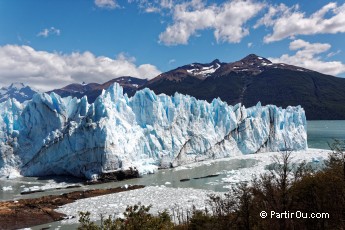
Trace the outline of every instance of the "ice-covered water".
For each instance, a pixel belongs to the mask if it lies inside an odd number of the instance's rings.
[[[268,171],[267,165],[273,163],[273,157],[282,154],[277,152],[270,153],[247,155],[238,156],[233,159],[215,160],[208,162],[203,162],[195,163],[186,167],[181,167],[173,170],[169,176],[169,171],[161,171],[161,174],[157,174],[150,176],[151,180],[146,181],[149,186],[138,190],[108,195],[90,199],[83,199],[71,204],[64,205],[57,210],[72,216],[78,216],[78,211],[92,211],[92,220],[96,220],[100,218],[99,214],[109,215],[113,214],[120,215],[124,210],[127,205],[133,205],[139,202],[145,205],[153,204],[152,212],[155,213],[166,209],[171,210],[175,204],[181,208],[190,208],[193,204],[200,208],[205,207],[205,202],[208,198],[207,194],[215,193],[215,190],[199,189],[192,188],[195,184],[201,189],[200,183],[210,188],[218,185],[224,191],[240,181],[249,181],[254,177]],[[292,161],[298,163],[305,160],[315,167],[322,167],[323,161],[328,155],[329,150],[311,149],[304,151],[292,152]],[[252,162],[245,167],[241,167],[236,169],[219,171],[220,177],[206,178],[212,180],[207,182],[200,179],[193,179],[194,174],[197,170],[205,175],[202,169],[207,169],[214,168],[206,173],[217,171],[219,163],[230,163],[234,160],[244,160],[241,162]],[[71,226],[70,224],[77,223],[78,219],[74,218],[67,221],[58,222],[50,225]],[[179,183],[178,178],[189,178],[196,183],[185,184],[185,188],[181,186],[183,182]],[[174,174],[184,175],[181,177],[170,177]],[[43,225],[36,229],[48,226],[49,225]],[[135,180],[128,180],[128,184]],[[158,180],[160,183],[153,183]],[[141,180],[145,181],[143,177]]]
[[[43,195],[60,194],[67,186],[81,185],[81,179],[79,178],[59,176],[53,177],[45,177],[41,178],[35,177],[20,177],[12,179],[3,179],[5,178],[0,179],[0,200],[10,200],[15,199],[30,198],[39,197]],[[20,195],[21,192],[37,191],[42,189],[44,192],[35,193],[27,195]],[[72,189],[68,189],[69,192]]]
[[[254,166],[258,161],[254,159],[229,159],[225,161],[220,160],[216,161],[199,163],[198,165],[190,165],[173,169],[168,169],[160,170],[156,173],[129,180],[89,186],[82,186],[81,188],[71,189],[60,189],[72,185],[81,185],[77,178],[61,177],[55,177],[42,179],[34,177],[26,177],[11,179],[13,180],[0,179],[0,200],[6,200],[26,198],[37,197],[44,195],[59,194],[75,190],[106,188],[122,186],[126,184],[139,184],[147,186],[165,185],[169,187],[182,188],[191,188],[204,189],[216,191],[225,191],[227,190],[221,182],[222,178],[226,177],[226,171],[237,170],[241,168],[248,168]],[[44,192],[35,193],[26,195],[20,195],[20,191],[45,190]],[[7,188],[7,187],[11,186],[13,190],[2,190],[3,187]],[[207,177],[205,176],[219,174],[217,177]],[[183,179],[191,179],[188,181],[179,181]],[[55,188],[59,188],[59,190],[53,189]]]

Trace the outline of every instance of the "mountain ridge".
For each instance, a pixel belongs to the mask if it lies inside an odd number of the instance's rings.
[[[210,102],[214,98],[219,98],[231,105],[241,103],[247,107],[255,105],[259,100],[263,105],[272,104],[283,107],[290,105],[295,106],[300,105],[305,108],[306,114],[308,120],[345,120],[345,79],[323,74],[315,71],[296,66],[280,63],[273,63],[268,60],[255,54],[251,54],[236,62],[224,64],[211,75],[204,79],[197,79],[186,75],[179,81],[172,80],[168,77],[162,78],[158,81],[149,81],[144,87],[148,87],[156,93],[164,93],[172,96],[176,91],[180,93],[187,94]],[[169,75],[175,75],[170,70]]]
[[[272,63],[270,60],[255,54],[250,54],[240,60],[234,62],[226,63],[220,61],[216,59],[209,63],[200,63],[196,62],[178,67],[169,71],[165,72],[150,80],[126,76],[116,78],[102,84],[98,83],[80,84],[71,84],[59,89],[55,89],[47,93],[55,92],[63,97],[70,96],[80,98],[86,95],[89,103],[93,102],[100,94],[112,84],[116,82],[120,84],[129,96],[133,96],[137,90],[148,88],[152,90],[157,94],[163,93],[168,95],[172,95],[176,92],[193,96],[199,99],[207,100],[209,102],[218,97],[230,105],[241,103],[247,107],[253,106],[259,101],[264,105],[272,104],[283,107],[290,105],[295,106],[300,105],[305,109],[308,120],[329,120],[345,119],[345,79],[324,74],[298,66],[289,65],[284,63]]]

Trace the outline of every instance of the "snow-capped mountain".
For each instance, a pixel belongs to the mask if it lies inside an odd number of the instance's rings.
[[[209,77],[213,77],[222,76],[226,75],[230,73],[239,73],[249,75],[256,75],[269,69],[277,69],[298,71],[313,72],[313,71],[298,67],[281,63],[273,63],[269,60],[263,57],[258,56],[254,54],[251,54],[238,61],[229,63],[220,62],[218,59],[216,59],[210,63],[203,64],[201,63],[194,63],[187,65],[182,66],[167,72],[161,74],[144,85],[144,87],[150,87],[150,85],[158,81],[162,81],[183,82],[185,78],[192,77],[196,78],[202,81]]]
[[[159,95],[148,89],[137,91],[133,97],[128,97],[119,84],[115,83],[96,99],[94,103],[88,104],[86,97],[79,99],[70,97],[62,98],[56,94],[36,94],[29,103],[22,104],[13,99],[0,104],[0,176],[8,176],[16,173],[27,176],[35,176],[67,174],[82,177],[93,178],[103,172],[136,167],[140,173],[151,172],[160,167],[171,167],[208,159],[220,158],[240,154],[250,154],[260,152],[292,149],[297,150],[307,148],[306,121],[304,110],[300,107],[288,107],[284,109],[271,105],[263,106],[259,103],[254,107],[246,108],[240,104],[231,106],[216,98],[210,103],[177,93],[173,96]]]
[[[187,65],[182,66],[177,68],[161,74],[147,82],[146,84],[141,87],[145,87],[150,86],[163,81],[179,82],[180,83],[186,80],[187,81],[201,81],[215,73],[220,67],[226,64],[221,62],[217,59],[209,63],[204,64],[200,63],[194,63]]]
[[[192,63],[192,64],[181,67],[178,69],[183,69],[187,71],[187,73],[192,75],[195,76],[200,76],[204,78],[205,78],[211,75],[218,70],[221,66],[225,64],[226,63],[222,63],[217,59],[216,59],[210,63],[206,64],[196,63]]]
[[[149,88],[158,94],[162,93],[173,95],[177,92],[190,95],[210,102],[215,98],[219,98],[231,105],[241,103],[247,107],[254,106],[259,100],[263,105],[272,104],[284,107],[291,105],[295,106],[300,105],[305,109],[307,118],[311,120],[334,119],[340,120],[345,119],[345,79],[327,75],[303,68],[282,63],[273,63],[269,60],[263,57],[251,54],[238,61],[227,63],[223,63],[217,60],[213,62],[215,64],[193,64],[180,67],[162,74],[147,82],[142,88]]]
[[[269,60],[263,57],[258,56],[254,54],[251,54],[238,61],[230,63],[223,65],[219,72],[218,72],[217,76],[223,76],[228,74],[232,72],[237,73],[245,73],[248,75],[256,75],[268,70],[273,69],[287,70],[296,71],[310,72],[314,72],[314,71],[303,68],[290,65],[282,63],[273,63]]]
[[[17,101],[22,102],[29,100],[33,97],[34,94],[38,92],[38,90],[36,90],[22,83],[12,83],[10,86],[6,87],[2,87],[0,90],[0,102],[3,102],[10,98],[15,98]]]

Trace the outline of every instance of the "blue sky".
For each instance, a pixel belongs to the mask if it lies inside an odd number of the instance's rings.
[[[177,0],[157,0],[153,1],[143,0],[69,0],[47,0],[43,1],[33,0],[0,0],[0,86],[6,85],[14,81],[24,82],[42,90],[47,90],[75,82],[103,82],[122,75],[130,75],[143,78],[152,78],[162,72],[193,62],[207,63],[217,58],[224,62],[231,62],[253,53],[269,58],[274,61],[297,65],[345,78],[345,56],[344,52],[345,30],[345,1],[332,2],[321,0],[288,1],[231,0],[227,1]]]

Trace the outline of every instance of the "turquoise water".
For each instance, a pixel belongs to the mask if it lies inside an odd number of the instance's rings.
[[[307,124],[308,146],[311,148],[329,149],[328,143],[332,143],[335,139],[345,140],[345,120],[327,120],[323,121],[317,120],[319,121],[308,121]]]

